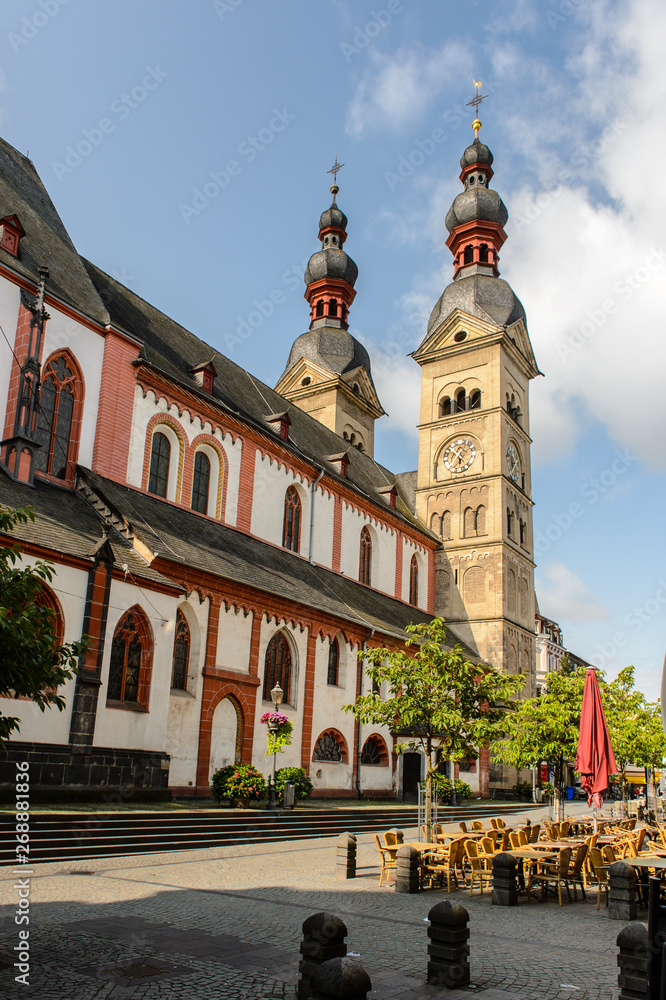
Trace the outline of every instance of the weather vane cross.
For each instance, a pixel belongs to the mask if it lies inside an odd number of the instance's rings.
[[[327,172],[334,175],[334,185],[337,186],[337,174],[344,164],[338,163],[337,154],[336,152],[335,161],[333,167]]]
[[[476,118],[472,124],[475,134],[475,139],[478,139],[478,134],[482,124],[478,118],[478,110],[480,103],[488,97],[488,95],[481,95],[482,82],[473,79],[473,83],[475,87],[475,97],[469,102],[467,102],[466,106],[473,106],[475,110]]]

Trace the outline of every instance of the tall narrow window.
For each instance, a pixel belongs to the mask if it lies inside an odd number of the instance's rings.
[[[476,535],[484,535],[486,532],[486,508],[484,505],[481,505],[476,509],[475,520]]]
[[[151,445],[151,455],[148,488],[149,492],[166,499],[167,493],[171,445],[167,437],[159,431],[154,433]]]
[[[452,515],[450,511],[446,510],[442,513],[441,530],[441,535],[444,540],[450,540],[452,537]]]
[[[207,456],[203,451],[199,450],[195,455],[192,496],[191,508],[200,513],[206,514],[208,510],[209,491],[210,479],[210,462]]]
[[[36,439],[43,446],[36,452],[35,469],[48,473],[59,479],[67,478],[68,460],[73,464],[74,457],[70,455],[70,447],[72,440],[72,429],[78,379],[74,370],[67,358],[63,355],[50,359],[45,365],[40,395]]]
[[[322,317],[324,314],[324,300],[319,300],[316,305],[316,317]]]
[[[472,409],[480,408],[481,404],[481,394],[480,390],[475,390],[471,393],[469,405],[469,408]]]
[[[328,312],[329,316],[334,317],[338,317],[338,305],[336,299],[330,299],[329,302],[329,308]]]
[[[414,606],[418,605],[418,562],[415,554],[413,555],[410,564],[409,587],[409,603]]]
[[[447,396],[448,397],[444,397],[440,403],[440,416],[444,416],[452,414],[452,403],[451,398]]]
[[[466,404],[467,402],[465,389],[461,388],[456,394],[456,411],[459,412],[465,411],[467,407]]]
[[[339,656],[339,648],[336,638],[330,642],[329,650],[327,684],[330,685],[338,685]]]
[[[513,532],[513,523],[514,515],[511,510],[507,507],[507,533],[511,536]]]
[[[189,662],[190,640],[190,631],[183,613],[179,609],[177,612],[174,645],[172,682],[171,686],[175,689],[186,690],[187,686],[187,675]]]
[[[464,510],[463,525],[464,537],[472,537],[476,535],[475,511],[469,507]]]
[[[473,245],[467,245],[464,249],[464,264],[473,263]]]
[[[366,525],[361,531],[360,540],[360,548],[359,581],[370,586],[371,579],[372,543],[370,533]]]
[[[295,487],[291,486],[286,490],[284,511],[283,530],[283,547],[297,553],[300,549],[301,502],[298,492]]]
[[[111,650],[109,677],[107,695],[108,700],[139,704],[147,704],[148,673],[151,645],[147,626],[141,611],[138,607],[133,607],[122,617],[114,633]]]
[[[283,702],[288,703],[290,699],[291,673],[292,669],[291,654],[288,642],[284,634],[278,631],[271,639],[266,650],[263,692],[263,700],[268,701],[271,697],[270,692],[278,683],[283,691]]]
[[[480,248],[479,259],[481,263],[487,263],[489,259],[489,248],[487,244],[481,244]]]

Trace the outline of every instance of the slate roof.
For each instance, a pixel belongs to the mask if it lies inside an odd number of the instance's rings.
[[[32,162],[4,140],[0,138],[0,218],[13,214],[17,215],[25,231],[25,236],[20,240],[18,258],[0,246],[0,262],[36,284],[38,280],[38,270],[43,264],[49,268],[47,291],[102,325],[108,324],[109,316]]]
[[[312,566],[307,559],[165,502],[157,498],[106,479],[88,470],[80,469],[80,480],[110,507],[130,523],[134,531],[156,555],[215,575],[341,618],[361,626],[373,627],[385,634],[403,638],[406,624],[430,621],[432,616],[364,586],[353,580],[318,566]],[[468,656],[478,660],[478,655],[462,644]],[[452,643],[458,641],[451,632]]]
[[[183,327],[91,263],[83,260],[87,270],[110,314],[112,324],[144,343],[141,355],[151,366],[196,394],[266,431],[266,416],[287,410],[291,421],[288,443],[305,458],[325,467],[327,472],[334,476],[336,470],[326,463],[326,456],[337,454],[348,445],[339,436]],[[396,476],[367,455],[350,446],[347,481],[376,503],[378,499],[377,490],[396,484]],[[212,360],[217,373],[212,394],[206,393],[197,383],[190,369]],[[397,514],[430,535],[414,515],[407,498],[398,485]]]
[[[14,482],[0,467],[0,503],[7,507],[15,508],[29,506],[35,510],[35,521],[17,525],[9,536],[19,542],[28,542],[67,555],[92,560],[93,551],[103,537],[102,521],[99,515],[79,493],[53,485],[45,480],[35,479],[35,489],[27,490],[25,485]],[[136,552],[125,538],[112,528],[109,535],[116,565],[119,569],[126,565],[130,574],[140,580],[157,583],[179,590],[174,583],[156,571]]]

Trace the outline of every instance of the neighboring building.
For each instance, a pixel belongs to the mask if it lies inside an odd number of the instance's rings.
[[[545,687],[547,674],[551,672],[557,672],[562,658],[566,653],[563,643],[562,631],[557,623],[541,615],[537,609],[535,617],[536,645],[536,696],[540,695]]]
[[[32,703],[2,703],[23,720],[1,777],[6,782],[14,759],[29,759],[35,784],[75,787],[140,786],[183,794],[209,794],[211,773],[223,764],[251,761],[268,773],[265,727],[259,723],[277,681],[285,691],[284,710],[295,725],[294,741],[278,764],[305,767],[319,795],[399,795],[412,793],[423,768],[417,755],[396,756],[392,734],[379,727],[359,727],[343,709],[365,686],[361,654],[368,645],[401,645],[405,626],[442,613],[451,623],[451,643],[461,640],[469,656],[528,675],[527,695],[535,692],[535,660],[528,383],[538,373],[521,304],[497,271],[508,211],[490,186],[492,155],[477,133],[461,162],[464,187],[446,218],[456,273],[431,315],[426,338],[413,355],[423,372],[418,472],[396,475],[374,461],[374,421],[383,414],[366,350],[347,331],[358,268],[344,250],[348,220],[334,202],[320,217],[320,245],[305,273],[311,328],[296,340],[274,391],[78,255],[30,160],[0,141],[0,322],[11,343],[0,346],[0,418],[5,419],[0,468],[0,503],[35,507],[36,524],[15,531],[27,562],[46,557],[57,565],[53,588],[45,589],[64,641],[91,635],[79,677],[65,687],[66,711],[41,713]],[[513,781],[483,755],[460,773],[482,795]]]

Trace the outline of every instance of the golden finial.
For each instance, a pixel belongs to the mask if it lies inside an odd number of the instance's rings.
[[[475,97],[465,106],[473,106],[475,109],[476,117],[472,125],[472,127],[475,133],[475,141],[478,141],[478,134],[482,124],[478,117],[478,108],[480,104],[488,95],[481,95],[482,82],[473,79],[473,84],[475,88]]]

